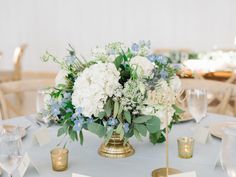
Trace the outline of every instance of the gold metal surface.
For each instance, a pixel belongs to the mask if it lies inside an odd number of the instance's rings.
[[[166,136],[166,140],[165,145],[166,143],[166,167],[153,170],[152,173],[152,177],[168,177],[168,175],[171,175],[180,173],[180,171],[176,169],[172,168],[169,167],[169,140],[168,133],[169,135],[168,120],[168,116],[166,112],[165,121],[165,126],[166,124],[165,130]]]
[[[113,158],[123,158],[128,157],[134,154],[135,152],[135,151],[132,146],[128,143],[124,144],[124,140],[120,140],[120,138],[119,134],[113,134],[107,145],[106,145],[103,143],[100,147],[98,151],[99,155],[104,156],[102,157]]]
[[[67,170],[68,166],[68,153],[69,153],[68,149],[60,148],[56,148],[50,151],[51,155],[52,167],[54,171],[63,171]]]
[[[178,138],[177,143],[178,141],[178,153],[180,158],[184,158],[187,159],[192,158],[193,154],[194,142],[194,138],[190,137],[180,137],[182,138]]]
[[[157,169],[152,172],[152,177],[168,177],[167,174],[167,168],[159,168],[161,169]],[[172,175],[180,173],[180,171],[176,169],[170,168],[168,168],[168,175]]]

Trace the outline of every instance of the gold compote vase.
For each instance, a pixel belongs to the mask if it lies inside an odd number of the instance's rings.
[[[99,154],[104,157],[109,158],[123,158],[128,157],[134,154],[135,152],[134,148],[128,143],[130,142],[124,143],[124,139],[120,139],[120,135],[116,133],[113,133],[111,138],[106,145],[104,142],[100,147],[98,151]]]

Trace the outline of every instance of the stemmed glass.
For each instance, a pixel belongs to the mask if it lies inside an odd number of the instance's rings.
[[[187,90],[187,102],[188,108],[190,113],[196,121],[198,123],[200,122],[202,118],[206,116],[207,112],[207,94],[205,90],[203,89],[189,89],[191,90]]]
[[[46,92],[48,90],[44,89],[40,89],[42,90],[38,90],[37,93],[36,105],[36,109],[37,113],[43,112],[41,111],[44,109],[44,105],[46,104],[44,104]]]
[[[11,128],[6,128],[8,129],[1,128],[0,135],[0,164],[1,168],[5,170],[8,174],[9,177],[12,177],[12,174],[16,169],[19,165],[21,161],[22,157],[22,149],[20,132],[18,127],[13,127]]]
[[[228,128],[229,129],[225,129],[224,132],[222,143],[221,158],[223,165],[223,166],[227,172],[228,176],[231,177],[236,177],[236,160],[235,156],[236,144],[236,129],[232,129]]]

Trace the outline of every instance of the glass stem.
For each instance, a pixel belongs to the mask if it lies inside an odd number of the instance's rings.
[[[12,173],[10,173],[9,172],[8,177],[13,177]]]

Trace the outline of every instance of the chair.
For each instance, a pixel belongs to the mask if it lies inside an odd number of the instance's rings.
[[[189,89],[204,89],[207,91],[208,105],[208,111],[211,112],[221,114],[232,115],[236,115],[236,86],[233,84],[217,81],[201,79],[181,79],[182,85],[182,91],[180,95],[177,100],[178,100],[178,104],[183,108],[185,107],[186,109],[186,95],[185,91]],[[234,103],[232,103],[232,98],[233,100]]]
[[[37,90],[48,88],[54,86],[54,80],[50,79],[46,79],[42,80],[28,80],[14,81],[2,83],[0,83],[0,110],[2,119],[6,119],[10,118],[10,113],[14,113],[16,117],[17,116],[24,115],[24,109],[22,109],[23,105],[27,105],[27,111],[31,113],[33,113],[35,108],[36,94]],[[25,96],[25,93],[31,93],[35,92],[33,96],[32,95],[32,94],[28,98],[28,100],[24,97],[23,102],[20,106],[16,103],[12,103],[11,100],[15,101],[14,97],[10,99],[9,100],[9,95],[13,96],[16,94],[24,93],[24,96]],[[26,104],[26,100],[27,101],[31,102],[27,104]],[[29,110],[31,106],[32,110]]]
[[[11,81],[20,80],[21,78],[21,61],[23,57],[25,50],[27,46],[28,45],[24,44],[20,46],[15,49],[14,54],[13,61],[14,67],[13,71],[0,71],[0,83],[2,82]]]

